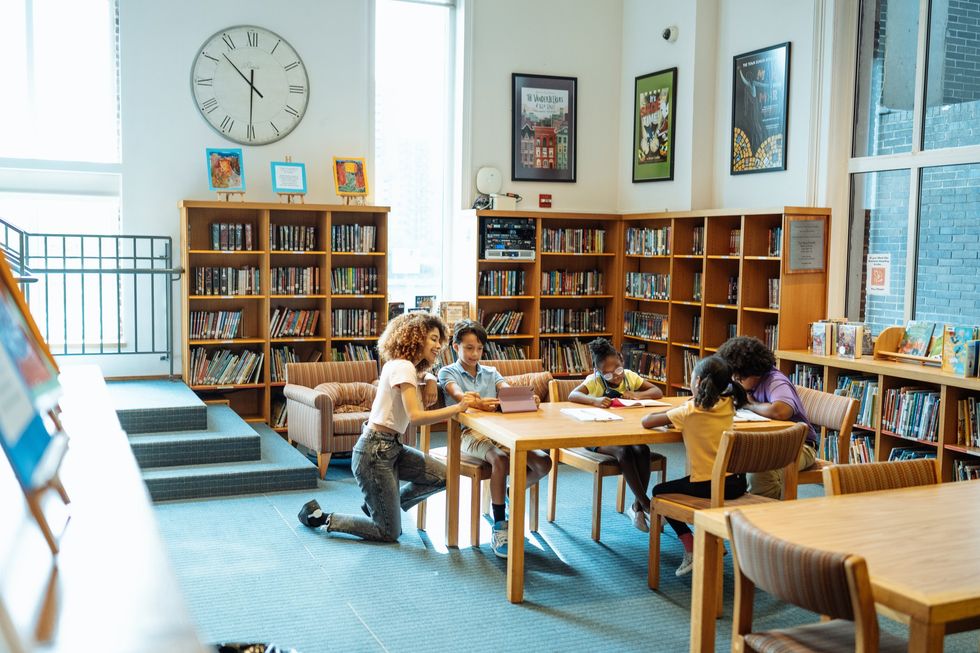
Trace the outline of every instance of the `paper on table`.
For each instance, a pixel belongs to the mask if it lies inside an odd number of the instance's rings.
[[[620,421],[624,419],[619,416],[598,408],[563,408],[560,412],[581,421]]]
[[[670,407],[672,404],[651,399],[636,399],[616,398],[611,401],[610,407],[614,408],[621,407]]]
[[[742,408],[737,410],[734,417],[734,422],[752,422],[771,421],[770,419],[756,413],[747,409]]]

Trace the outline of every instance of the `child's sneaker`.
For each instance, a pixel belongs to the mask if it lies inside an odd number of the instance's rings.
[[[692,552],[685,552],[682,562],[675,572],[675,575],[679,577],[691,573],[694,564]]]
[[[633,506],[627,507],[627,515],[631,520],[635,528],[645,533],[649,533],[649,528],[647,515],[641,510],[636,510]]]
[[[329,515],[323,512],[316,500],[312,500],[302,506],[298,516],[299,521],[305,526],[312,528],[317,528],[325,525],[328,521]]]
[[[493,524],[491,536],[491,548],[494,554],[501,558],[507,558],[508,554],[508,521],[498,521]]]

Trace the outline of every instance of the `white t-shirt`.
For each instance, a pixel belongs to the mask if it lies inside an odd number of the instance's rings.
[[[418,375],[415,367],[410,361],[403,359],[397,359],[386,362],[383,366],[380,375],[378,390],[370,414],[369,421],[374,424],[387,427],[399,433],[403,433],[407,430],[410,420],[405,410],[399,385],[406,383],[417,387]]]

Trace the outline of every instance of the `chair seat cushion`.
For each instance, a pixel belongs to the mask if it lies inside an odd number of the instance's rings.
[[[370,412],[347,412],[345,413],[335,413],[333,416],[334,434],[339,435],[346,435],[361,434],[363,427],[363,423],[368,420]]]
[[[461,473],[466,476],[471,476],[478,471],[481,475],[485,473],[488,479],[492,468],[489,463],[466,453],[461,452],[460,459],[461,469]],[[447,457],[447,447],[431,448],[429,454],[440,460],[445,461]]]
[[[759,653],[794,653],[798,652],[817,653],[836,653],[855,650],[855,630],[854,623],[846,620],[832,620],[832,621],[776,630],[747,634],[744,638],[746,646]],[[879,630],[879,651],[883,653],[907,652],[908,643],[899,638]]]
[[[655,496],[655,502],[668,502],[684,506],[693,510],[705,510],[711,508],[711,502],[709,498],[703,498],[677,493],[670,493]],[[775,499],[747,493],[736,499],[724,501],[724,507],[737,507],[777,501]]]

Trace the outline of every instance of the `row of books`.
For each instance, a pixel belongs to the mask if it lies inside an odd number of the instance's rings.
[[[359,252],[363,253],[376,251],[376,241],[377,229],[374,225],[344,224],[331,226],[331,247],[334,252]]]
[[[702,301],[703,285],[703,273],[699,271],[693,273],[693,280],[692,297],[693,301]]]
[[[624,315],[624,334],[654,340],[668,340],[669,325],[668,316],[664,314],[636,311],[626,311]]]
[[[606,328],[605,309],[601,307],[592,307],[581,309],[560,308],[540,310],[540,327],[541,333],[554,334],[604,332]]]
[[[191,385],[235,385],[259,383],[261,379],[264,357],[264,353],[245,349],[237,352],[226,349],[210,350],[204,347],[192,347],[190,351],[189,374]]]
[[[701,317],[699,314],[692,316],[692,323],[691,342],[696,344],[701,342]]]
[[[920,459],[934,459],[938,457],[935,449],[928,449],[909,447],[896,447],[889,452],[888,461],[900,461]]]
[[[909,321],[898,348],[899,353],[941,360],[943,370],[962,377],[977,377],[980,373],[980,328],[970,325],[937,324],[925,321]]]
[[[311,337],[317,335],[316,329],[319,316],[319,310],[301,310],[278,307],[273,310],[270,322],[270,338],[291,337]]]
[[[269,234],[271,250],[286,251],[311,251],[317,249],[316,236],[316,227],[300,225],[280,225],[270,224]]]
[[[508,310],[500,313],[491,314],[484,325],[488,335],[511,335],[519,333],[520,325],[523,318],[523,311]]]
[[[739,280],[738,276],[730,276],[728,282],[728,288],[726,298],[728,304],[733,305],[738,303],[738,290]]]
[[[849,459],[849,463],[869,463],[874,462],[874,436],[870,435],[860,435],[858,436],[852,436],[850,444]],[[837,460],[834,458],[827,458],[827,460]],[[836,438],[834,438],[835,445],[836,447]]]
[[[957,401],[957,444],[964,446],[980,447],[980,410],[977,409],[980,402],[977,397],[972,396]]]
[[[704,226],[696,226],[692,228],[692,241],[691,254],[696,255],[703,255],[704,253],[705,242],[704,235]]]
[[[525,272],[521,270],[482,270],[479,277],[478,294],[482,296],[519,296],[525,294]]]
[[[279,382],[286,381],[286,363],[298,363],[300,360],[294,348],[290,346],[277,346],[270,349],[270,369],[272,382]]]
[[[571,340],[546,339],[542,342],[540,350],[545,368],[556,374],[588,374],[592,367],[591,355],[586,342],[577,339]]]
[[[768,281],[768,302],[769,308],[778,309],[780,302],[780,278],[770,278]]]
[[[242,310],[236,311],[191,311],[189,318],[189,339],[231,339],[237,337],[241,324]]]
[[[484,350],[484,358],[491,360],[524,360],[528,358],[528,352],[525,346],[513,344],[503,344],[489,341]]]
[[[871,331],[861,323],[851,323],[841,319],[829,319],[816,322],[810,324],[809,339],[809,348],[814,354],[830,356],[837,355],[844,358],[855,359],[872,352]]]
[[[669,255],[671,251],[670,246],[670,239],[671,231],[670,227],[656,228],[646,228],[628,227],[626,231],[626,255],[658,256]]]
[[[351,343],[346,343],[346,345],[339,348],[335,347],[331,348],[330,356],[330,360],[344,362],[378,360],[378,356],[376,347]],[[444,350],[452,351],[450,347],[446,347]]]
[[[566,228],[562,229],[544,228],[542,231],[541,252],[564,253],[604,253],[604,244],[605,230],[590,228]]]
[[[778,342],[778,324],[773,323],[765,326],[763,334],[763,342],[765,343],[766,347],[773,351],[777,350]]]
[[[833,394],[848,397],[859,400],[859,408],[855,424],[868,428],[873,428],[877,424],[878,410],[876,399],[878,395],[878,376],[856,375],[840,375],[838,379],[837,387]]]
[[[782,240],[782,226],[776,226],[778,227],[773,227],[768,230],[768,249],[767,247],[768,256],[776,257],[777,256],[781,256]]]
[[[805,364],[797,363],[789,377],[791,382],[796,385],[819,391],[823,391],[823,371],[822,367]]]
[[[940,393],[934,389],[911,387],[885,390],[882,407],[882,428],[902,436],[934,442],[938,442],[938,424],[940,408]]]
[[[698,353],[691,350],[685,349],[683,352],[683,385],[689,389],[691,385],[691,381],[693,377],[693,371],[699,360]]]
[[[271,411],[271,420],[272,428],[280,429],[287,428],[287,403],[285,399],[278,399],[272,402]]]
[[[624,366],[645,377],[666,383],[667,375],[667,362],[664,354],[647,351],[646,345],[642,343],[626,343],[623,347]]]
[[[378,293],[379,274],[376,267],[338,267],[332,269],[332,294],[351,294],[358,295]]]
[[[542,272],[541,295],[594,295],[603,293],[603,274],[600,270],[578,271],[566,271],[555,270]]]
[[[955,481],[967,481],[980,479],[980,462],[976,462],[961,460],[954,460],[954,465],[953,472]]]
[[[194,269],[194,286],[192,295],[200,295],[226,296],[233,295],[260,295],[260,269],[253,266],[245,266],[241,268],[225,267],[199,267]]]
[[[670,296],[670,274],[665,274],[638,272],[628,272],[626,276],[625,294],[629,297],[669,300]]]
[[[210,227],[211,243],[211,250],[228,251],[253,251],[252,225],[248,223],[241,224],[219,223],[212,223]]]
[[[729,255],[736,256],[740,254],[741,250],[741,229],[733,229],[730,231],[729,250]]]
[[[320,290],[320,271],[318,267],[306,266],[308,267],[275,267],[270,269],[270,294],[297,295],[318,294]]]
[[[344,308],[331,310],[331,337],[371,337],[377,335],[379,330],[378,311],[367,309]]]

